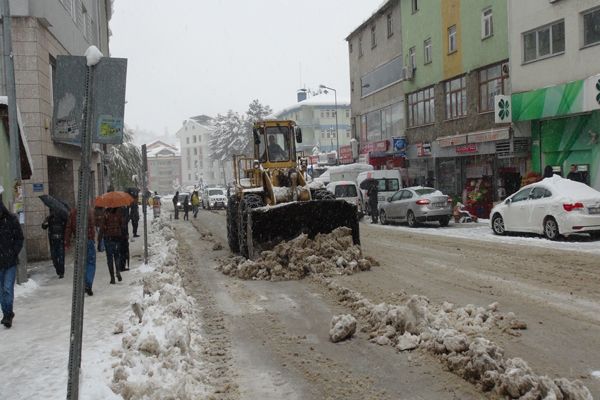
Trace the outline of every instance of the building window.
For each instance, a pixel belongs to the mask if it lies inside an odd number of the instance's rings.
[[[351,80],[351,93],[354,93],[354,80]]]
[[[193,135],[193,143],[197,143],[197,139],[196,135]]]
[[[595,10],[588,12],[583,15],[584,41],[584,46],[593,44],[600,43],[600,8],[596,8]]]
[[[434,123],[435,119],[435,108],[434,87],[430,87],[410,94],[407,96],[408,100],[408,127],[414,127]]]
[[[392,17],[392,13],[388,13],[387,16],[387,35],[388,39],[389,37],[393,36],[393,32]]]
[[[558,54],[563,53],[565,49],[565,41],[564,20],[556,23],[542,27],[530,32],[524,33],[523,36],[524,62],[528,62],[552,56]]]
[[[465,76],[445,82],[445,95],[446,117],[447,120],[458,118],[467,115],[467,105],[466,82]]]
[[[198,153],[197,148],[194,148],[194,155],[197,155]]]
[[[500,95],[508,93],[508,77],[502,69],[502,64],[499,64],[483,69],[479,71],[479,92],[480,96],[479,107],[479,112],[490,112],[494,111],[494,97]]]
[[[386,63],[367,73],[361,77],[361,98],[381,89],[401,80],[402,78],[403,57],[397,57],[387,63]]]
[[[349,53],[352,53],[353,49],[352,43],[353,42],[349,41]]]
[[[330,111],[328,110],[327,109],[325,114],[328,119],[330,116]]]
[[[413,70],[416,68],[416,46],[415,48],[414,46],[409,49],[408,62],[409,60],[409,67],[412,71]]]
[[[424,41],[424,64],[428,64],[432,62],[432,47],[431,38],[429,38]]]
[[[346,129],[346,137],[349,138],[351,137],[351,131],[350,129]]]
[[[358,39],[359,53],[359,57],[362,57],[363,55],[362,37],[362,35],[359,35]]]
[[[374,25],[372,26],[371,27],[371,47],[372,49],[376,47],[377,46],[376,37],[376,26]]]
[[[493,17],[492,8],[486,8],[482,13],[482,39],[490,38],[493,34]]]
[[[345,112],[346,116],[346,118],[350,118],[350,110],[346,110]]]
[[[324,118],[325,117],[325,113],[322,109],[320,113],[321,114],[321,118]]]
[[[412,13],[416,13],[419,9],[418,2],[418,0],[412,0]]]
[[[186,144],[190,144],[190,140],[188,136],[186,139]],[[187,131],[187,126],[186,129]]]
[[[456,25],[454,25],[449,28],[448,29],[448,52],[449,54],[457,51],[456,29]]]

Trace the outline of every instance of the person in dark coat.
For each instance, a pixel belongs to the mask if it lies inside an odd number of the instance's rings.
[[[46,217],[42,224],[42,229],[47,230],[48,232],[48,237],[50,245],[51,255],[52,261],[57,274],[60,280],[64,277],[65,269],[64,265],[65,261],[64,240],[67,220],[63,217],[60,217],[54,213],[55,212],[50,208],[50,215]]]
[[[120,254],[119,247],[122,243],[123,223],[123,214],[121,210],[117,208],[108,208],[105,212],[100,224],[99,236],[98,240],[104,240],[108,267],[110,276],[110,284],[115,284],[115,274],[119,282],[123,279],[120,274]]]
[[[132,225],[133,233],[133,237],[140,237],[137,233],[140,218],[139,211],[138,202],[137,204],[137,199],[135,199],[130,207],[129,213]]]
[[[174,218],[177,219],[178,219],[178,214],[179,212],[177,204],[179,200],[179,192],[177,191],[174,196],[172,200],[174,208]]]
[[[370,186],[367,192],[368,199],[370,210],[371,215],[372,223],[378,223],[378,182],[375,180]]]
[[[96,267],[96,249],[95,245],[96,231],[96,221],[91,206],[88,211],[87,254],[85,276],[85,291],[89,296],[93,296],[92,287],[95,275]],[[70,212],[65,231],[65,250],[70,247],[72,237],[76,236],[77,226],[77,208],[72,208]]]
[[[570,171],[567,176],[567,179],[583,183],[585,183],[582,175],[578,170],[578,168],[576,164],[571,164],[570,169]]]
[[[13,310],[14,296],[14,291],[19,253],[23,247],[24,239],[23,233],[17,217],[13,214],[9,212],[2,202],[2,196],[3,188],[0,184],[0,302],[3,315],[1,322],[6,328],[10,328],[15,315]]]
[[[189,200],[188,196],[185,196],[183,205],[184,215],[183,219],[189,221],[189,216],[188,214],[190,210]]]
[[[554,173],[553,169],[551,165],[547,165],[544,170],[543,177],[544,178],[551,178],[554,174]]]

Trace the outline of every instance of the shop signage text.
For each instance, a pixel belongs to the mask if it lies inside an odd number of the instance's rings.
[[[455,149],[456,153],[460,154],[475,153],[477,152],[477,144],[475,143],[471,143],[467,144],[461,145],[455,147]]]
[[[431,144],[428,142],[420,142],[416,144],[417,150],[417,156],[420,157],[424,157],[431,156]]]
[[[372,142],[371,142],[361,145],[361,154],[364,154],[372,152],[386,152],[388,149],[389,145],[389,141],[385,140],[382,141]]]
[[[340,162],[345,163],[352,163],[353,161],[352,146],[350,145],[346,145],[348,146],[342,146],[339,148],[340,154]]]

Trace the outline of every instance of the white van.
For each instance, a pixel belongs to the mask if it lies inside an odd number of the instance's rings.
[[[351,181],[355,182],[358,176],[362,172],[369,171],[373,171],[373,166],[369,164],[359,163],[354,163],[350,164],[329,167],[323,174],[314,180],[314,181],[323,183],[325,186],[331,182],[342,181]]]
[[[360,184],[366,179],[374,179],[378,181],[378,202],[380,203],[385,201],[389,197],[402,188],[402,180],[399,170],[376,170],[359,173],[356,182],[360,189]],[[368,205],[368,201],[367,190],[361,189],[362,195],[362,209],[365,210],[365,213],[370,215],[370,211]]]
[[[335,195],[336,199],[344,200],[349,203],[357,206],[358,218],[361,219],[364,215],[362,203],[360,199],[362,195],[355,181],[338,181],[329,183],[326,187],[327,190]]]

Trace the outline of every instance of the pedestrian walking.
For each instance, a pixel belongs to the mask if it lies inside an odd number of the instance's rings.
[[[191,198],[193,214],[194,218],[197,218],[197,214],[199,210],[200,202],[198,191],[194,191]]]
[[[554,174],[554,173],[553,169],[551,165],[546,165],[546,167],[544,169],[543,178],[552,178]]]
[[[190,197],[186,196],[184,198],[183,211],[184,209],[184,215],[183,219],[189,221],[189,215],[188,215],[190,208],[189,202],[189,198]]]
[[[137,201],[135,198],[130,207],[129,213],[132,225],[133,235],[133,237],[140,237],[137,233],[140,217],[139,213],[139,209]]]
[[[120,262],[119,249],[122,240],[123,224],[123,213],[117,208],[107,208],[101,221],[98,241],[104,240],[108,268],[110,276],[110,284],[115,284],[115,275],[119,282],[122,278],[119,269]]]
[[[570,169],[570,171],[567,176],[567,179],[583,183],[585,183],[585,182],[582,175],[578,170],[578,166],[575,164],[571,164]]]
[[[152,199],[153,219],[160,217],[161,205],[160,197],[156,191],[155,190],[154,196]]]
[[[177,206],[179,199],[179,192],[177,191],[174,196],[172,200],[174,208],[174,218],[177,219],[178,219],[179,210],[178,209],[178,204]]]
[[[15,314],[13,309],[14,297],[14,287],[16,279],[18,256],[23,246],[24,240],[22,229],[16,216],[8,211],[2,201],[3,188],[0,184],[0,302],[3,315],[1,322],[6,328],[11,328]]]
[[[93,296],[93,292],[92,288],[96,269],[96,249],[95,245],[96,229],[94,214],[91,207],[88,209],[87,252],[85,274],[85,291],[89,296]],[[71,209],[67,223],[65,233],[65,249],[70,248],[71,240],[75,235],[77,230],[77,207]]]
[[[372,222],[373,223],[378,223],[378,183],[375,179],[371,184],[367,192]]]
[[[67,221],[65,218],[56,214],[53,209],[50,209],[50,213],[43,222],[41,228],[48,231],[48,237],[50,245],[51,257],[56,273],[60,279],[64,278],[65,269],[64,265],[65,261],[64,240]]]
[[[125,207],[122,207],[121,210],[123,216],[121,242],[119,248],[119,271],[124,271],[129,270],[127,267],[127,262],[129,259],[129,241],[128,222],[130,219],[129,208]]]

